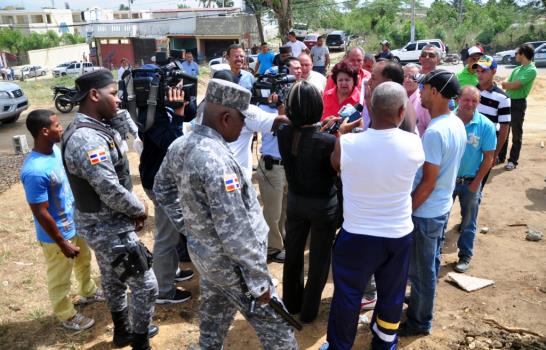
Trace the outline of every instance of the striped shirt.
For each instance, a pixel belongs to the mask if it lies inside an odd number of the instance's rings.
[[[480,103],[477,108],[479,112],[485,116],[494,123],[497,124],[509,123],[511,120],[511,104],[510,99],[504,91],[494,84],[490,90],[482,90],[477,86],[480,91]]]

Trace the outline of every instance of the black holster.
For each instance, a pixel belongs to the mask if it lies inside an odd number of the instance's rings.
[[[114,246],[112,249],[113,254],[117,254],[117,258],[112,263],[113,269],[123,282],[129,277],[134,276],[141,276],[152,267],[153,259],[153,255],[141,241],[129,241],[126,239],[122,239],[122,244]]]
[[[273,160],[274,160],[272,156],[268,155],[264,155],[263,157],[265,169],[268,170],[272,170],[273,168]]]

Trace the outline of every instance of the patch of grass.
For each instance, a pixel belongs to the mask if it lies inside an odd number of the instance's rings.
[[[32,321],[39,320],[45,316],[46,315],[46,311],[44,309],[40,308],[37,308],[32,310],[26,315],[26,319]]]
[[[75,78],[70,76],[62,76],[64,77],[41,79],[33,79],[31,78],[22,82],[20,80],[15,82],[23,89],[24,93],[28,96],[30,105],[36,107],[48,105],[52,105],[53,92],[52,87],[57,86],[64,86],[72,88],[74,87]]]

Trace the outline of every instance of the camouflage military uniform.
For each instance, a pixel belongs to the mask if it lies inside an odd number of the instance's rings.
[[[67,172],[87,181],[100,198],[100,208],[98,212],[83,212],[77,209],[75,213],[75,221],[78,231],[87,241],[90,247],[94,250],[101,274],[102,285],[110,311],[115,312],[121,311],[127,307],[127,301],[126,290],[128,285],[131,291],[130,311],[133,331],[137,333],[146,333],[154,311],[154,306],[157,293],[157,281],[151,269],[139,276],[130,276],[123,283],[111,266],[115,256],[112,252],[112,246],[122,244],[119,235],[127,235],[128,241],[137,241],[138,237],[134,231],[134,218],[144,214],[144,206],[134,194],[121,185],[114,167],[123,161],[116,149],[109,141],[109,137],[101,132],[87,127],[76,129],[67,142],[63,136],[64,158]],[[62,136],[70,134],[75,121],[95,124],[110,127],[94,119],[78,113],[73,122]],[[117,142],[121,141],[119,133],[110,128],[114,134]]]
[[[255,298],[273,288],[266,262],[266,255],[268,227],[264,219],[253,186],[243,173],[221,135],[207,126],[196,125],[193,132],[176,140],[171,146],[155,179],[154,190],[158,201],[181,230],[184,224],[187,229],[188,249],[193,262],[200,274],[200,345],[202,350],[221,349],[224,339],[237,311],[241,312],[255,329],[264,348],[289,350],[298,348],[292,328],[267,305],[263,307],[257,305],[254,314],[249,315],[249,303],[243,293],[240,276],[235,270],[240,268],[245,283]]]

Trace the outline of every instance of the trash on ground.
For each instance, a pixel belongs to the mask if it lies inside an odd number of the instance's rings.
[[[453,282],[465,291],[470,292],[475,291],[494,284],[496,281],[470,276],[465,274],[453,272],[449,272],[447,275],[447,280]]]

